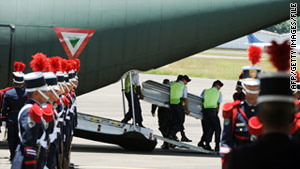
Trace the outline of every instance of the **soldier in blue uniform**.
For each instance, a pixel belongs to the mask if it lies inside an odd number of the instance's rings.
[[[23,71],[26,65],[21,62],[15,62],[14,67],[15,65],[15,72],[13,72],[13,88],[7,91],[6,92],[4,96],[2,108],[2,114],[3,120],[2,118],[4,125],[6,122],[6,126],[8,130],[8,142],[10,153],[10,162],[14,157],[16,148],[19,143],[18,134],[18,124],[17,120],[20,109],[24,106],[25,103],[28,99],[27,92],[25,91],[24,84],[24,75]]]
[[[242,92],[243,89],[241,80],[238,80],[236,86],[236,91],[233,95],[233,99],[234,101],[237,100],[243,101],[245,99],[245,95],[243,91]]]
[[[56,73],[59,87],[60,87],[59,99],[56,103],[54,107],[56,107],[54,111],[55,111],[55,117],[57,121],[57,127],[56,125],[57,131],[57,139],[54,143],[56,144],[57,154],[56,152],[57,158],[57,168],[62,168],[63,164],[63,154],[64,146],[63,142],[64,132],[64,119],[65,114],[64,110],[65,104],[70,104],[65,101],[63,101],[64,95],[67,90],[67,88],[65,85],[65,81],[64,74],[60,71]]]
[[[37,141],[41,136],[43,132],[42,123],[42,116],[41,105],[47,102],[48,98],[46,95],[48,90],[43,74],[40,72],[32,72],[24,76],[26,91],[28,92],[29,100],[23,107],[19,113],[18,119],[19,135],[20,143],[17,148],[17,151],[12,164],[12,169],[19,169],[23,168],[28,169],[35,169],[39,146],[38,147]]]
[[[69,166],[69,156],[71,139],[72,127],[72,118],[73,116],[70,110],[72,103],[71,96],[70,98],[71,86],[69,76],[68,74],[65,74],[65,79],[67,87],[67,91],[68,90],[63,97],[63,101],[65,106],[64,109],[65,118],[64,119],[64,135],[63,140],[64,144],[63,157],[64,155],[63,164],[64,168],[68,168]]]
[[[71,164],[70,161],[70,157],[72,141],[75,127],[77,121],[76,120],[77,116],[76,115],[77,111],[76,106],[76,99],[75,90],[74,90],[76,86],[74,83],[76,81],[75,78],[75,74],[74,70],[71,70],[68,75],[69,81],[69,83],[67,83],[70,90],[71,91],[67,94],[67,98],[68,98],[70,102],[69,109],[69,113],[67,116],[71,117],[67,120],[68,132],[66,139],[65,150],[66,150],[65,155],[65,167],[68,168],[66,167],[74,168],[74,164]]]
[[[259,77],[260,81],[260,92],[257,101],[259,111],[256,117],[252,117],[249,122],[249,124],[253,124],[252,119],[257,118],[261,125],[257,125],[256,129],[261,127],[262,131],[262,137],[258,140],[256,142],[239,147],[233,150],[229,158],[228,169],[238,169],[242,168],[245,169],[264,168],[262,169],[271,168],[299,168],[300,150],[300,145],[292,141],[290,136],[289,136],[294,119],[294,115],[296,108],[292,90],[290,85],[291,74],[286,70],[290,70],[290,57],[291,49],[288,39],[281,44],[277,44],[274,40],[271,45],[266,50],[270,56],[270,60],[277,70],[277,72],[262,73]]]
[[[43,146],[41,146],[40,154],[37,163],[37,168],[43,169],[46,165],[48,169],[54,169],[57,163],[57,160],[55,160],[55,153],[52,151],[56,151],[56,147],[51,145],[50,143],[53,143],[57,136],[56,137],[55,128],[55,124],[54,117],[53,104],[58,100],[59,96],[56,91],[60,90],[59,89],[57,85],[57,80],[56,75],[52,72],[47,72],[43,74],[46,81],[47,87],[48,85],[49,91],[48,90],[47,95],[49,98],[47,104],[42,108],[43,112],[43,117],[45,125],[45,137],[39,142],[44,142]],[[51,147],[53,149],[50,149],[50,145]],[[48,162],[48,159],[52,159],[50,160]]]
[[[242,83],[243,89],[246,94],[246,99],[243,101],[237,100],[232,103],[225,103],[223,106],[224,128],[222,136],[221,147],[220,152],[224,166],[226,166],[226,162],[228,155],[231,151],[231,149],[251,141],[251,136],[248,130],[248,121],[251,117],[255,116],[258,112],[257,103],[257,99],[259,92],[259,88],[260,80],[256,79],[261,70],[260,67],[249,66],[247,67],[243,67],[243,78]]]

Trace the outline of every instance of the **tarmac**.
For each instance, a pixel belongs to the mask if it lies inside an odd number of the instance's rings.
[[[161,169],[195,169],[221,169],[221,158],[217,155],[210,155],[197,153],[183,149],[177,148],[170,150],[164,150],[160,149],[162,142],[158,141],[156,148],[151,152],[144,152],[128,151],[118,146],[99,142],[96,142],[75,137],[73,140],[71,158],[71,162],[75,164],[75,168],[82,169]],[[120,81],[110,85],[86,94],[79,96],[77,102],[79,112],[117,120],[121,120],[124,115]],[[199,119],[195,119],[191,117],[187,117],[184,125],[187,137],[188,137],[194,141],[189,144],[197,145],[202,134],[201,123]],[[157,116],[152,118],[151,111],[151,104],[150,104],[141,100],[142,112],[144,120],[143,122],[144,126],[153,129],[155,134],[161,135],[158,129],[158,125]],[[203,89],[210,88],[215,79],[209,79],[191,78],[192,80],[188,85],[188,92],[198,95],[200,95]],[[234,93],[236,81],[222,80],[224,85],[221,91],[223,95],[223,103],[230,101],[232,101],[232,94]],[[0,169],[9,169],[11,165],[8,159],[9,155],[9,151],[6,144],[2,141],[0,141]],[[153,80],[161,83],[165,78],[172,80],[176,80],[175,76],[154,75],[146,74],[140,74],[140,82],[148,80]],[[219,116],[222,124],[223,122],[222,115],[220,109]],[[0,135],[0,140],[3,140],[3,131]],[[126,110],[128,108],[126,102]],[[212,147],[215,147],[212,142]],[[180,134],[176,134],[180,137]]]

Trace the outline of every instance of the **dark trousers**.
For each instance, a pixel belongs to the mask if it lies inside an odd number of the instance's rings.
[[[64,148],[64,154],[63,152],[64,157],[63,161],[65,168],[69,166],[70,162],[70,157],[71,147],[73,135],[72,134],[73,124],[72,120],[73,122],[73,117],[72,112],[70,115],[69,113],[70,119],[71,120],[66,120],[65,133],[65,135],[66,139],[65,137]]]
[[[184,109],[182,105],[182,103],[178,103],[180,104],[170,104],[171,111],[172,117],[172,119],[170,129],[170,134],[171,136],[175,136],[178,131],[182,131],[184,130],[184,126],[183,126],[185,119],[185,113]]]
[[[46,163],[47,159],[47,150],[45,148],[41,147],[39,153],[36,166],[37,169],[43,169]]]
[[[158,119],[159,129],[164,137],[167,137],[167,134],[169,130],[171,122],[171,113],[169,108],[159,107],[158,110]]]
[[[48,151],[47,166],[50,169],[55,169],[56,165],[57,167],[58,156],[57,158],[58,151],[57,146],[58,148],[58,140],[55,140],[54,142],[50,144]]]
[[[206,120],[205,122],[204,116],[201,120],[201,123],[203,134],[202,134],[200,142],[202,142],[206,141],[207,133],[207,127],[206,129],[207,125],[206,123],[205,125]]]
[[[134,106],[135,116],[135,122],[137,123],[141,123],[143,121],[141,112],[142,114],[140,103],[138,98],[136,94],[134,92],[133,95]],[[125,117],[122,121],[127,123],[133,116],[132,115],[132,110],[133,112],[132,107],[131,94],[129,93],[125,93],[126,98],[128,102],[129,108],[128,112],[126,113]]]
[[[203,118],[202,122],[204,135],[203,133],[204,141],[208,143],[212,141],[212,137],[215,132],[215,142],[218,143],[220,142],[221,128],[220,121],[218,116],[218,112],[216,108],[207,108],[209,109],[204,109],[203,114]]]
[[[18,123],[16,122],[7,121],[8,135],[8,143],[10,152],[10,156],[11,160],[13,160],[17,146],[20,142],[18,134]]]

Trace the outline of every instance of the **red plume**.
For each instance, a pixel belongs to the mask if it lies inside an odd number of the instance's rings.
[[[33,71],[38,72],[40,72],[44,70],[44,68],[46,68],[48,64],[47,58],[45,54],[41,53],[38,53],[32,56],[33,58],[33,59],[30,63],[30,67],[31,67]]]
[[[65,59],[61,59],[61,68],[62,72],[67,72],[68,67],[67,66],[67,60]]]
[[[22,72],[25,70],[26,65],[24,63],[20,62],[20,64],[19,71]]]
[[[73,68],[72,60],[67,60],[67,72],[68,74],[70,70],[71,71]]]
[[[243,79],[243,72],[241,72],[240,76],[239,74],[239,79]]]
[[[79,72],[80,68],[80,60],[78,59],[73,60],[76,62],[76,71]]]
[[[272,45],[268,47],[267,48],[267,52],[270,56],[270,60],[275,67],[278,71],[288,71],[288,70],[290,67],[290,53],[291,47],[290,49],[289,41],[287,40],[282,43],[283,44],[278,44],[274,41],[272,41]]]
[[[20,62],[16,62],[15,60],[14,65],[14,70],[15,72],[19,72],[20,66]]]
[[[74,60],[72,60],[73,69],[76,71],[77,69],[77,62]]]
[[[60,64],[61,58],[58,56],[54,56],[56,57],[51,57],[49,62],[51,71],[55,73],[56,75],[56,71],[57,72],[61,70],[61,62]]]
[[[252,45],[250,47],[249,45],[248,51],[248,55],[250,62],[251,60],[252,65],[254,65],[259,62],[260,62],[261,57],[262,53],[262,49],[259,47]]]
[[[45,72],[50,72],[50,64],[49,66],[50,62],[49,64],[49,58],[47,58],[47,64],[45,64],[45,66],[43,70]]]
[[[296,82],[300,82],[300,75],[298,71],[296,71]]]
[[[15,60],[14,65],[14,71],[17,72],[23,72],[26,66],[25,64],[21,62],[16,62]]]

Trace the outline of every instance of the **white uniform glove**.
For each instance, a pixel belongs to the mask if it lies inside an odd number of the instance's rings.
[[[5,129],[6,126],[6,122],[2,122],[2,125]]]

